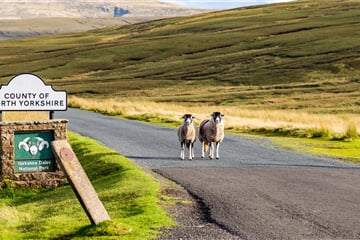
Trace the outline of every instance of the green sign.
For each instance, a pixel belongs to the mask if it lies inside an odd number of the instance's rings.
[[[15,164],[14,168],[16,173],[25,172],[45,172],[54,171],[54,158],[53,153],[51,147],[51,143],[54,139],[53,138],[53,132],[49,131],[43,132],[16,133],[15,132],[14,139],[15,147],[14,145]]]

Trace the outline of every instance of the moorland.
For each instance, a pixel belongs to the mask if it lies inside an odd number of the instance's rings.
[[[7,83],[14,75],[24,72],[32,72],[57,88],[66,90],[73,97],[70,103],[74,106],[87,105],[94,107],[94,103],[98,103],[95,110],[116,115],[136,115],[142,118],[151,118],[160,114],[163,118],[177,121],[183,112],[193,111],[202,118],[216,108],[228,115],[228,128],[239,130],[280,130],[297,135],[331,135],[340,138],[350,132],[358,131],[360,106],[359,100],[360,40],[360,3],[356,1],[305,1],[250,7],[183,17],[159,20],[125,26],[112,27],[84,32],[6,41],[2,41],[0,47],[0,83]],[[300,129],[312,129],[305,133]],[[157,107],[146,107],[156,103]]]

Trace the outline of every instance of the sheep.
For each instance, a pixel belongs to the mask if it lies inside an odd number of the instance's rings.
[[[184,120],[180,127],[179,127],[177,132],[179,141],[180,141],[181,146],[180,159],[184,161],[185,149],[185,145],[189,150],[189,160],[192,160],[194,157],[194,142],[196,141],[197,133],[196,127],[193,121],[196,118],[190,114],[186,114],[182,117]]]
[[[219,147],[224,138],[224,123],[223,119],[224,115],[219,112],[213,112],[211,115],[211,119],[205,120],[204,119],[200,125],[199,134],[199,139],[202,145],[202,153],[201,158],[204,158],[205,152],[209,152],[209,158],[212,159],[214,158],[214,152],[215,148],[214,143],[216,146],[216,159],[219,160]]]

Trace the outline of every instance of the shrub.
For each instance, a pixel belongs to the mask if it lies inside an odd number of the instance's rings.
[[[350,139],[354,139],[358,137],[359,137],[359,135],[357,131],[357,128],[355,123],[350,123],[347,128],[346,132],[345,133],[345,138]]]

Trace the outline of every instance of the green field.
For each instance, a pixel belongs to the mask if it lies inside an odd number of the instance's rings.
[[[324,113],[360,113],[360,77],[360,1],[344,1],[330,0],[328,1],[302,1],[237,9],[188,17],[167,19],[121,27],[115,27],[81,33],[42,37],[20,40],[2,41],[0,45],[0,83],[6,83],[15,75],[25,72],[31,72],[40,76],[48,83],[54,84],[56,88],[65,89],[72,95],[98,97],[121,97],[146,99],[163,102],[192,103],[206,102],[210,104],[225,105],[233,105],[255,109],[304,109],[309,112]]]

